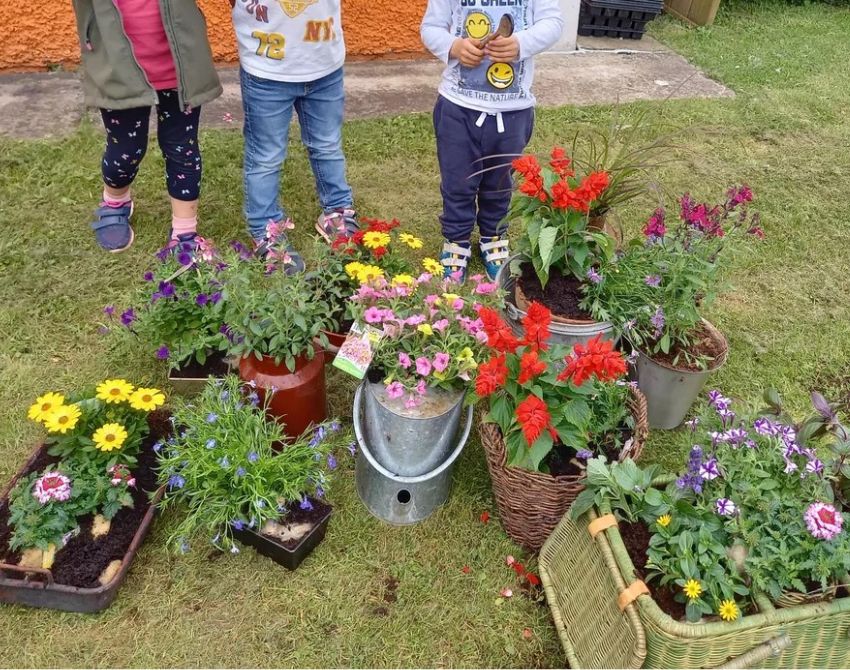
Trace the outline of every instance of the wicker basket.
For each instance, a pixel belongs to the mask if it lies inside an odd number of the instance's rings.
[[[584,487],[584,475],[567,475],[555,477],[548,474],[524,469],[506,466],[507,454],[500,428],[494,423],[481,423],[478,428],[485,452],[501,523],[510,538],[529,551],[538,551]],[[621,460],[628,457],[637,460],[642,452],[648,431],[646,400],[639,390],[630,387],[629,407],[635,420],[635,427],[630,445],[620,455]]]
[[[620,594],[638,579],[616,524],[592,538],[586,526],[598,515],[593,511],[576,522],[566,515],[541,551],[539,563],[542,581],[558,632],[571,667],[713,668],[729,663],[726,667],[745,667],[741,662],[728,662],[737,657],[755,659],[748,667],[809,668],[850,668],[850,597],[837,598],[833,601],[776,609],[765,597],[757,598],[759,611],[730,623],[717,621],[700,624],[679,623],[663,612],[649,595],[641,595],[621,612],[617,602]],[[774,653],[753,653],[760,649],[770,651]]]

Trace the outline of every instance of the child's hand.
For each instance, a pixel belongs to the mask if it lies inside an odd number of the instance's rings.
[[[498,36],[494,38],[486,45],[485,50],[486,55],[494,62],[509,62],[518,61],[520,53],[520,48],[519,41],[515,35],[507,37]]]
[[[459,60],[464,66],[471,67],[476,67],[481,63],[484,57],[484,51],[480,49],[478,40],[467,38],[457,38],[453,43],[450,52],[450,57]]]

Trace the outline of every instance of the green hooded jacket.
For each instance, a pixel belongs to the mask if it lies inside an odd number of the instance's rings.
[[[114,0],[73,0],[82,55],[84,93],[87,105],[111,109],[123,109],[156,105],[159,98],[134,56],[131,44],[124,30],[121,16]],[[223,92],[214,64],[207,36],[206,21],[195,0],[159,0],[160,12],[175,64],[178,81],[178,92],[181,108],[197,107],[214,99]]]

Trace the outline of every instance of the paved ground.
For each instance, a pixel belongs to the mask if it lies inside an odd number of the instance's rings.
[[[578,51],[566,53],[549,53],[537,58],[535,90],[541,105],[548,106],[604,104],[649,99],[730,97],[735,93],[706,76],[680,56],[649,37],[639,41],[598,38],[580,38]],[[59,72],[0,75],[0,134],[17,138],[36,138],[62,135],[74,129],[86,112],[76,73]],[[347,116],[351,119],[431,110],[441,69],[441,63],[425,59],[410,61],[372,61],[350,63],[346,70]],[[205,123],[209,126],[234,126],[242,121],[237,69],[230,67],[219,70],[226,93],[204,109]]]

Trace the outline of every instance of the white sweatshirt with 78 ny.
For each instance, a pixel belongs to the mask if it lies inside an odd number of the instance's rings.
[[[429,0],[420,31],[422,40],[427,49],[447,64],[438,92],[450,101],[467,108],[492,114],[529,108],[535,106],[535,99],[531,92],[534,69],[533,56],[548,49],[556,43],[563,29],[563,20],[557,0]],[[495,63],[485,57],[480,65],[470,69],[448,55],[456,38],[480,39],[495,31],[504,13],[511,15],[514,25],[514,33],[519,43],[519,56],[517,61],[510,63]]]

